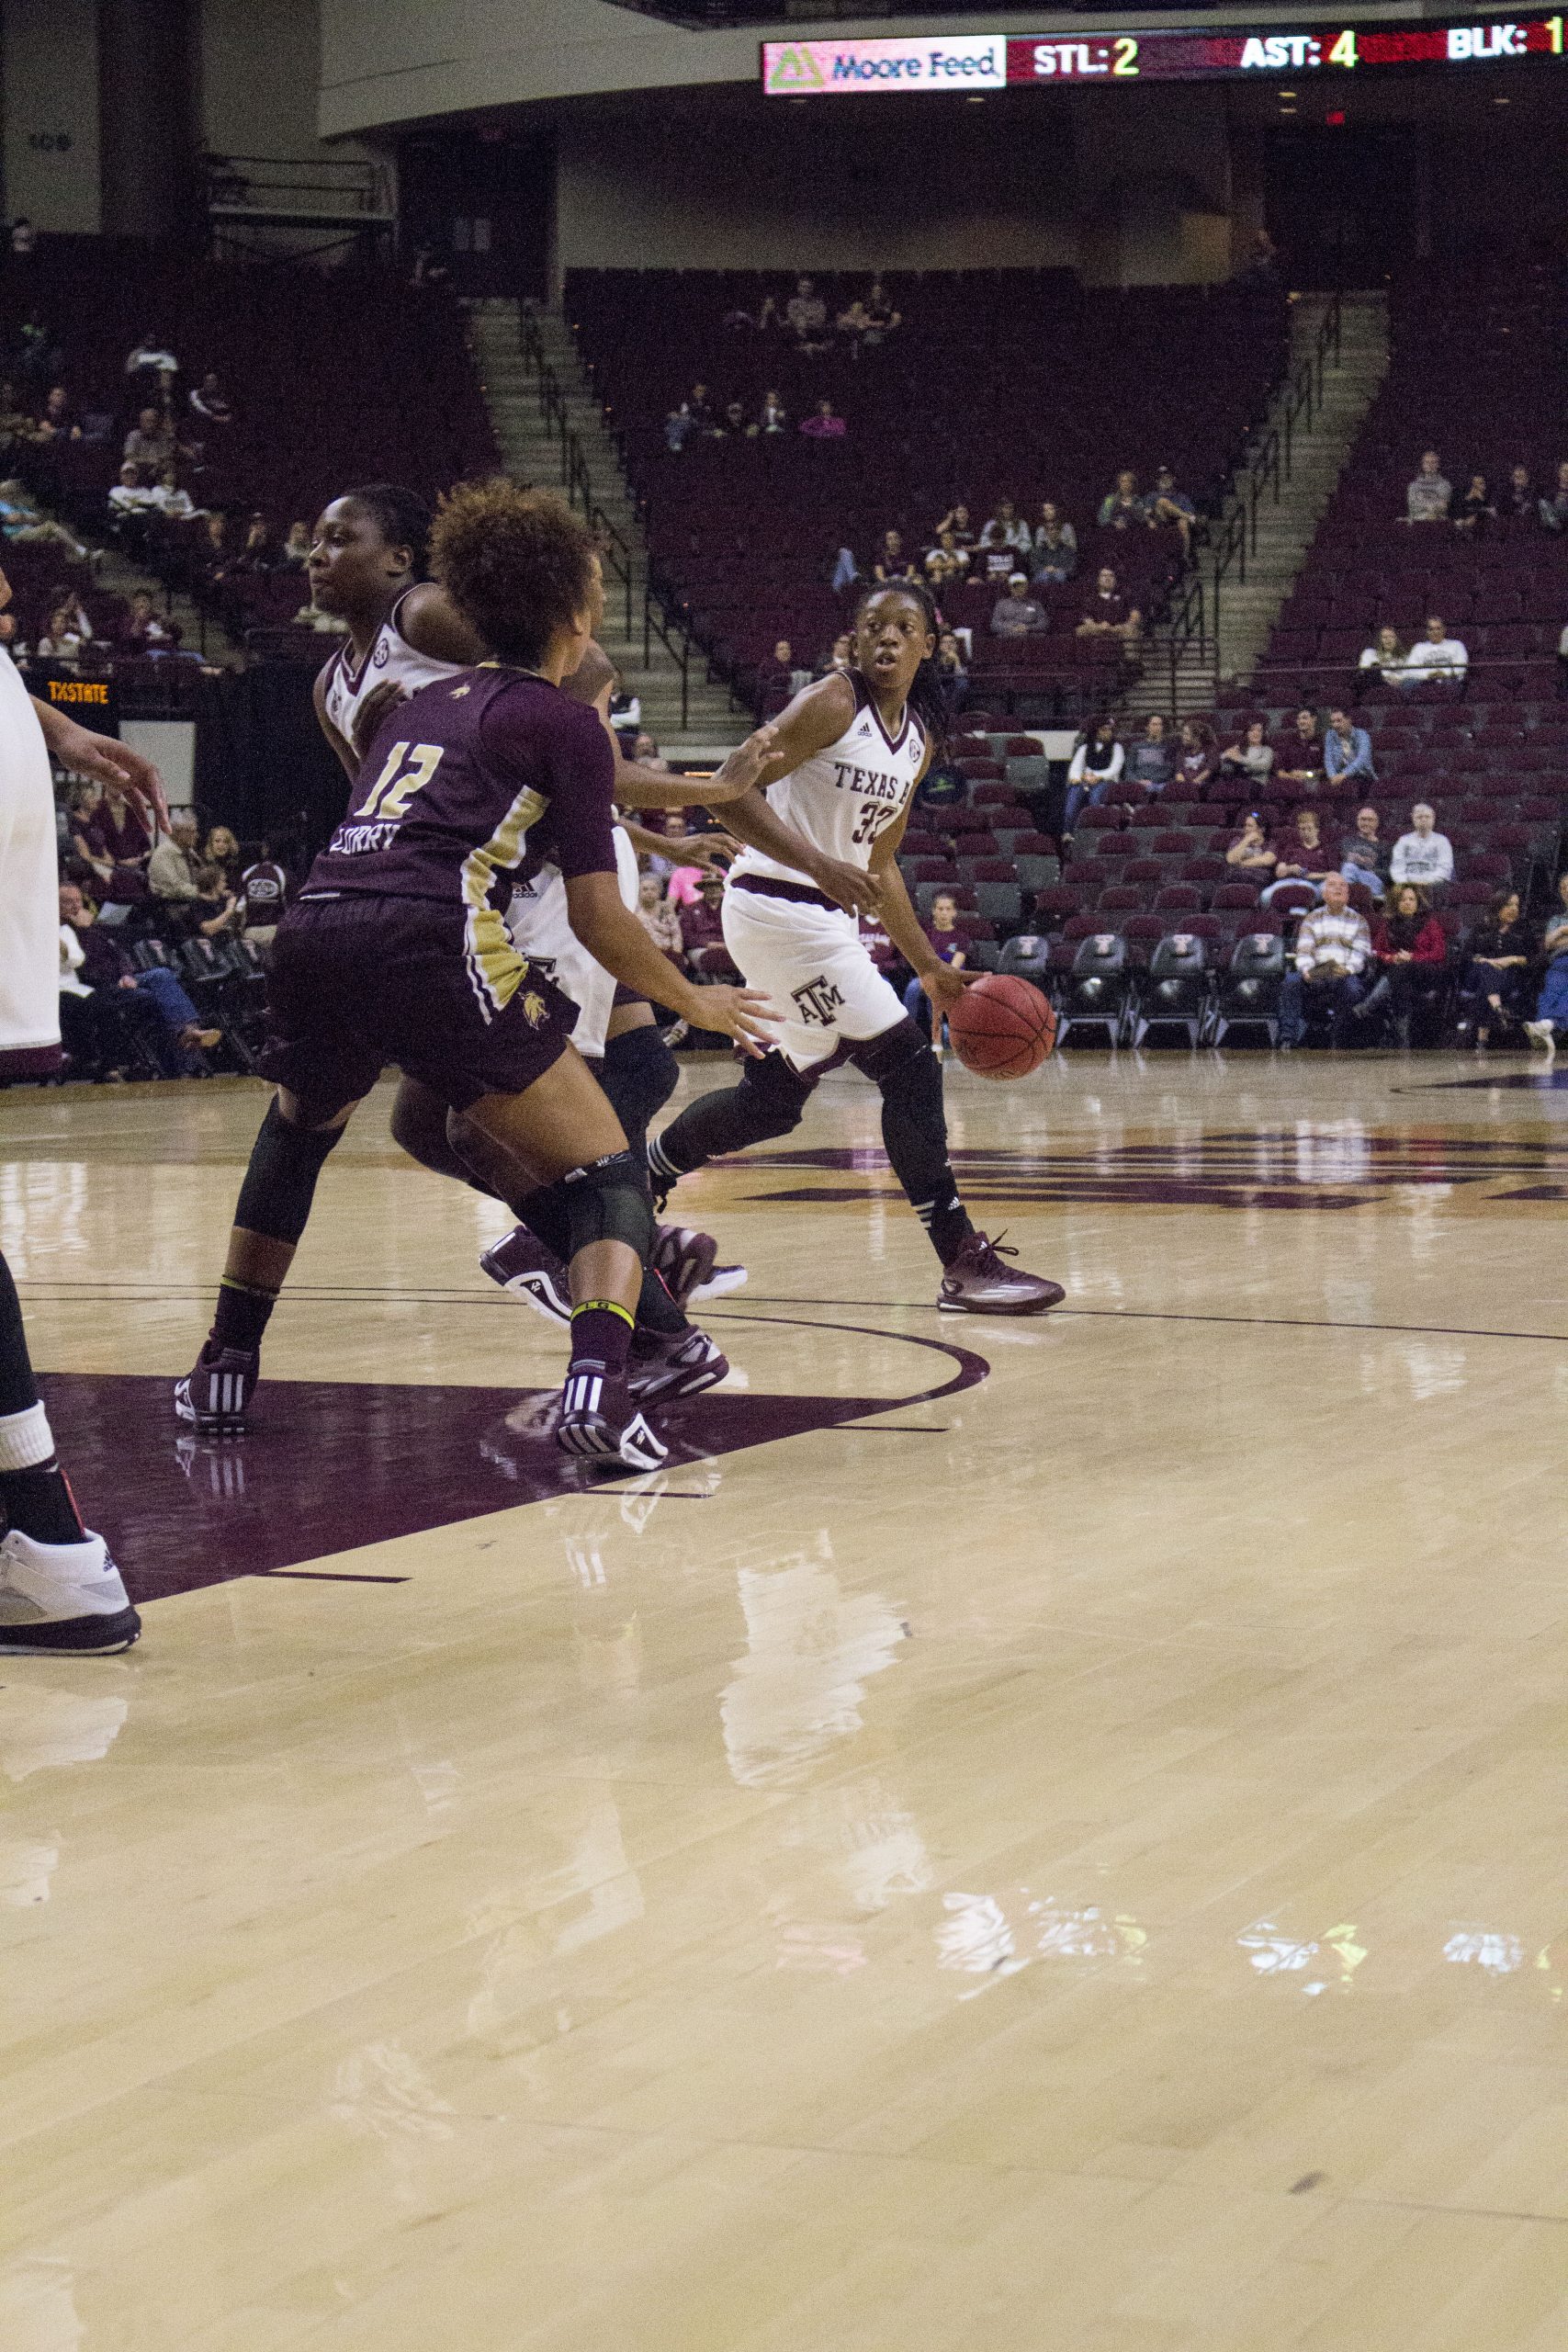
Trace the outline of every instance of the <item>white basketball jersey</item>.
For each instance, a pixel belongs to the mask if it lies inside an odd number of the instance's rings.
[[[380,628],[366,659],[357,662],[351,640],[340,648],[329,672],[323,697],[328,719],[351,749],[355,748],[354,721],[362,704],[381,684],[394,680],[409,696],[427,685],[456,674],[463,665],[436,660],[417,652],[404,639],[397,624],[403,598],[399,603]]]
[[[615,978],[597,963],[571,929],[566,884],[557,865],[543,865],[513,896],[505,913],[506,924],[518,949],[531,964],[541,968],[580,1012],[571,1035],[579,1050],[590,1057],[602,1057],[615,991]],[[619,888],[625,905],[635,913],[639,901],[640,873],[636,851],[623,828],[617,823],[614,834]]]
[[[769,806],[820,853],[840,862],[867,868],[877,839],[905,810],[926,756],[927,738],[919,720],[906,707],[897,729],[890,735],[859,673],[849,673],[858,703],[854,718],[840,739],[768,788]],[[808,876],[746,846],[729,869],[735,881],[752,874],[809,885]]]

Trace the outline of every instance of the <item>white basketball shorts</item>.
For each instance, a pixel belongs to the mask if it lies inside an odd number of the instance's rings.
[[[904,1006],[859,937],[855,917],[841,910],[768,897],[737,885],[726,889],[722,910],[725,942],[747,985],[766,994],[780,1017],[775,1044],[792,1067],[803,1072],[827,1059],[847,1043],[863,1043],[883,1035],[905,1018]]]

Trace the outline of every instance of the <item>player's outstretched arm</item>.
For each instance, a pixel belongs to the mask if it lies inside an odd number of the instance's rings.
[[[855,708],[854,689],[841,673],[835,673],[800,690],[775,725],[776,744],[756,784],[747,793],[724,804],[724,823],[740,841],[805,875],[838,904],[852,912],[878,910],[883,886],[874,873],[823,855],[771,808],[765,797],[767,788],[839,740],[852,721]]]
[[[632,808],[681,808],[692,806],[724,807],[752,789],[776,752],[777,730],[771,725],[756,729],[741,745],[732,750],[719,768],[709,776],[670,775],[618,756],[614,795],[620,806]]]
[[[926,995],[939,1013],[950,1008],[964,994],[964,983],[961,971],[944,963],[936,954],[919,920],[896,859],[908,820],[907,809],[899,821],[882,835],[873,852],[873,865],[884,888],[878,914],[884,927],[918,978]]]
[[[567,878],[568,910],[573,932],[595,960],[628,989],[669,1008],[694,1026],[727,1034],[748,1054],[759,1057],[773,1041],[767,1019],[773,1008],[761,992],[727,987],[694,988],[657,947],[638,920],[623,904],[615,874],[597,872]]]
[[[156,764],[118,740],[102,736],[85,729],[60,710],[34,697],[30,697],[50,752],[72,772],[122,787],[135,805],[160,828],[168,830],[169,812],[162,777]]]

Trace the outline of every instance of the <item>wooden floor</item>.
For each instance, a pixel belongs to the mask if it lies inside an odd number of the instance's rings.
[[[177,1443],[164,1385],[192,1360],[261,1094],[242,1083],[0,1096],[0,1224],[88,1506],[148,1600],[142,1647],[112,1662],[0,1661],[0,2346],[4,2352],[1562,2352],[1568,2340],[1568,1587],[1563,1545],[1568,1379],[1568,1093],[1516,1060],[1062,1058],[1017,1089],[949,1078],[955,1146],[977,1212],[1069,1294],[1045,1325],[938,1317],[934,1261],[880,1164],[870,1091],[832,1079],[790,1151],[705,1176],[681,1197],[752,1273],[708,1318],[736,1366],[664,1474],[583,1490],[539,1435],[532,1396],[559,1377],[558,1340],[475,1270],[498,1213],[398,1161],[378,1101],[333,1162],[270,1353],[262,1423],[238,1449]]]

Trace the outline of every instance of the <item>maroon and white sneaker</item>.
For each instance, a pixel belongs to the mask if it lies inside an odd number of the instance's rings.
[[[749,1272],[744,1266],[720,1266],[716,1263],[718,1246],[715,1238],[691,1228],[660,1226],[649,1261],[653,1271],[661,1276],[676,1303],[683,1307],[727,1295],[745,1285]]]
[[[717,1384],[729,1373],[728,1361],[706,1334],[694,1328],[679,1333],[662,1334],[639,1329],[633,1340],[629,1378],[630,1393],[639,1406],[647,1407],[698,1393]]]
[[[563,1452],[584,1461],[643,1471],[657,1469],[666,1461],[669,1452],[644,1418],[626,1381],[611,1378],[601,1365],[586,1362],[570,1371],[562,1389],[560,1415],[555,1430],[556,1443]]]
[[[548,1318],[566,1325],[570,1323],[571,1305],[568,1271],[557,1256],[521,1224],[481,1255],[480,1267],[491,1280]]]
[[[1019,1254],[976,1231],[970,1235],[953,1261],[945,1269],[937,1301],[940,1311],[1014,1315],[1043,1314],[1061,1303],[1066,1295],[1063,1286],[1002,1262]]]
[[[259,1351],[218,1348],[209,1340],[190,1374],[175,1383],[175,1402],[176,1416],[209,1435],[236,1435],[245,1432],[249,1402],[259,1379]]]

